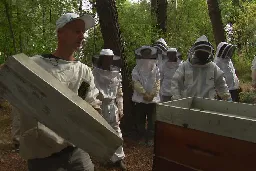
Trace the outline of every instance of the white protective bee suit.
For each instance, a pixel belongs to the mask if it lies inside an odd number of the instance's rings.
[[[101,108],[102,110],[102,114],[105,119],[112,127],[118,134],[119,137],[122,138],[121,128],[119,127],[120,121],[119,115],[123,115],[123,101],[122,82],[122,78],[121,74],[119,70],[112,71],[108,70],[104,70],[100,68],[94,67],[93,72],[93,73],[95,80],[95,84],[100,93],[100,98],[99,98],[102,102]],[[116,150],[115,154],[111,157],[111,161],[114,163],[123,159],[124,159],[125,156],[122,145]],[[113,51],[109,49],[102,49],[102,50],[99,55],[114,56]]]
[[[231,98],[224,76],[224,74],[215,63],[212,62],[213,50],[213,46],[209,42],[206,36],[201,36],[190,49],[188,55],[188,60],[181,64],[175,73],[172,80],[171,85],[171,90],[173,94],[173,99],[177,99],[189,97],[200,97],[205,98],[214,99],[216,95],[216,91],[221,98],[225,100],[230,100]],[[203,53],[203,57],[199,55]]]
[[[172,95],[171,88],[171,81],[174,74],[178,68],[179,66],[182,62],[177,56],[175,61],[175,59],[171,60],[170,59],[165,61],[163,65],[161,79],[162,81],[161,85],[160,92],[161,101],[163,102],[171,100]],[[176,52],[177,54],[177,49],[175,48],[169,48],[167,52],[167,59],[168,57],[168,53],[171,52],[175,54]]]

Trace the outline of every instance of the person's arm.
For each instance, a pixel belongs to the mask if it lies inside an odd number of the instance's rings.
[[[180,99],[181,97],[181,88],[185,87],[184,86],[184,64],[185,63],[181,64],[174,74],[172,79],[171,82],[171,91],[173,95],[172,98],[174,100]]]
[[[153,98],[158,94],[159,94],[160,89],[161,85],[161,79],[160,81],[161,77],[159,70],[156,74],[156,81],[155,81],[153,89],[151,93],[150,94],[152,97]]]
[[[89,81],[89,86],[84,100],[88,103],[96,110],[100,113],[101,113],[101,102],[97,97],[99,94],[99,90],[96,88],[94,80],[94,77],[90,68],[88,68],[87,75],[88,73]]]
[[[144,96],[146,93],[145,89],[144,88],[139,81],[139,79],[138,72],[134,69],[132,72],[132,81],[134,90],[138,93]]]
[[[123,117],[124,113],[123,112],[123,98],[122,83],[122,77],[120,73],[120,82],[117,90],[116,101],[118,109],[119,116],[119,120]]]
[[[217,92],[217,93],[220,97],[222,100],[231,101],[232,101],[232,99],[228,89],[228,86],[227,86],[223,71],[222,71],[218,68],[216,66],[215,71],[215,76],[216,74],[215,81],[215,88]]]

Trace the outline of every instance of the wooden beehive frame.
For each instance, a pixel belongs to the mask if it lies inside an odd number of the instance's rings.
[[[8,100],[11,104],[26,114],[36,118],[36,119],[54,131],[62,137],[86,151],[97,158],[99,160],[108,160],[114,153],[117,148],[122,144],[122,140],[105,120],[102,116],[100,116],[96,110],[73,92],[66,86],[61,83],[49,73],[34,62],[24,54],[19,54],[8,58],[7,62],[1,67],[0,74],[0,94],[3,98]]]

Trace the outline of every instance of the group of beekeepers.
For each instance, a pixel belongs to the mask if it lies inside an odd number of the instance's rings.
[[[187,60],[183,61],[180,50],[174,47],[169,47],[163,38],[158,39],[152,46],[142,46],[135,50],[136,65],[132,72],[132,79],[133,91],[132,100],[135,104],[135,112],[136,128],[139,138],[143,139],[144,143],[151,146],[153,145],[154,127],[156,104],[160,102],[164,102],[189,97],[199,97],[213,99],[218,99],[238,102],[240,89],[239,86],[239,80],[237,76],[232,62],[232,58],[236,47],[230,43],[224,42],[219,43],[217,47],[216,54],[212,44],[208,41],[207,37],[204,35],[197,39],[188,51]],[[114,129],[121,138],[122,136],[121,130],[119,126],[123,113],[123,94],[122,90],[121,61],[120,57],[115,55],[111,49],[102,49],[98,55],[93,57],[93,65],[92,74],[94,78],[95,87],[99,90],[98,98],[101,102],[101,106],[99,112]],[[117,149],[115,154],[111,158],[112,163],[117,163],[122,170],[127,170],[123,160],[125,156],[122,146]],[[17,129],[19,127],[18,122],[13,122],[13,137],[19,141]],[[41,60],[56,60],[56,53],[47,57],[41,57]],[[253,72],[253,82],[256,86],[256,72]],[[66,21],[60,29],[69,23],[74,22],[71,20]],[[252,69],[256,70],[256,58]],[[13,115],[17,113],[14,108]],[[68,26],[73,27],[70,23]]]

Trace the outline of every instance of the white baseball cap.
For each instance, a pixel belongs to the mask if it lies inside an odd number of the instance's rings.
[[[63,15],[56,21],[56,30],[57,30],[63,27],[68,23],[74,20],[79,19],[83,20],[85,24],[85,30],[87,30],[91,28],[95,25],[95,21],[93,17],[90,15],[86,14],[82,16],[77,15],[79,14],[71,13],[67,13]]]

